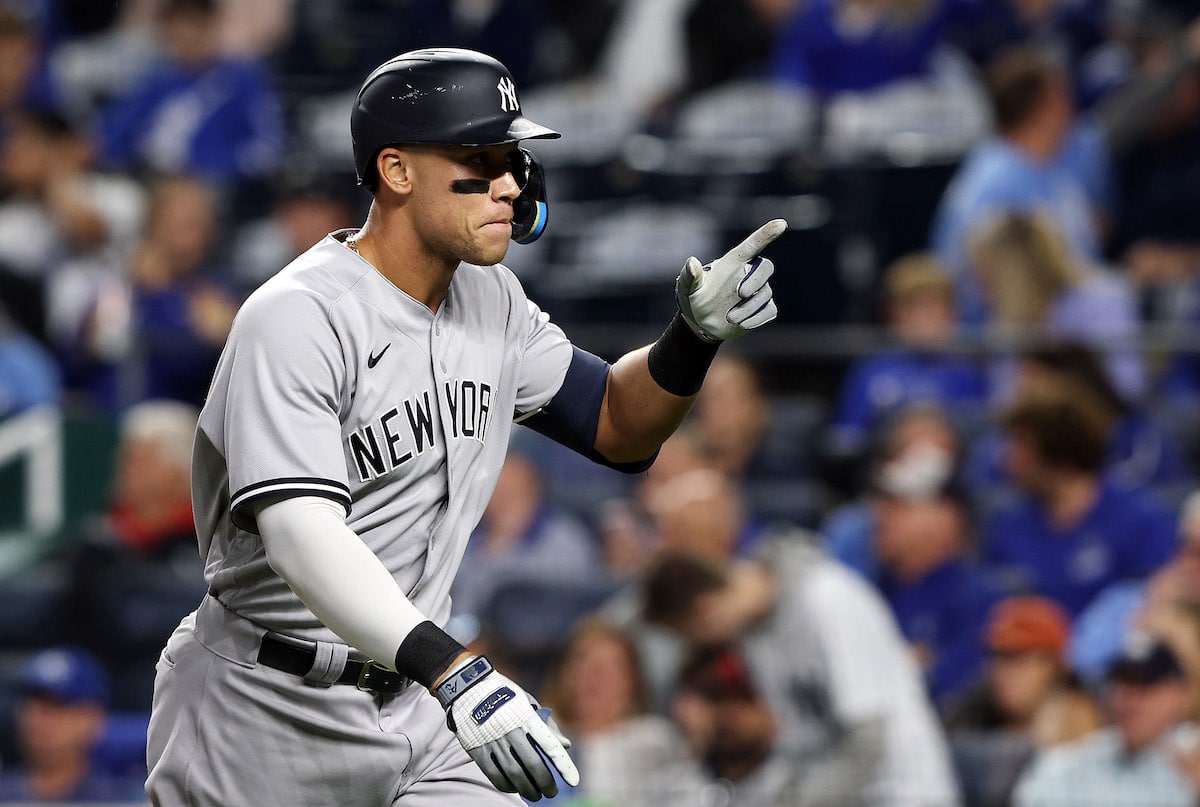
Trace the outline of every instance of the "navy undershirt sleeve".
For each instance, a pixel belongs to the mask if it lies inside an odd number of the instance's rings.
[[[557,394],[542,410],[524,420],[523,424],[598,463],[625,473],[639,473],[650,467],[658,453],[644,460],[626,463],[613,463],[601,455],[594,447],[610,365],[604,360],[577,347],[573,347],[573,354],[562,385]]]

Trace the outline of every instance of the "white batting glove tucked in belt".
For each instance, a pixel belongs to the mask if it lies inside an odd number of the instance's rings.
[[[758,257],[760,252],[786,230],[787,222],[781,219],[774,219],[761,227],[722,257],[704,265],[694,256],[688,259],[677,280],[676,291],[679,310],[688,324],[697,335],[711,342],[718,342],[741,335],[776,318],[777,310],[768,281],[775,268],[769,259]]]
[[[571,745],[549,719],[538,715],[536,702],[515,682],[495,670],[485,657],[474,657],[455,668],[435,689],[434,693],[447,711],[447,723],[464,748],[492,783],[501,791],[518,793],[530,801],[557,795],[558,787],[550,766],[572,787],[579,783],[579,772],[565,749]]]

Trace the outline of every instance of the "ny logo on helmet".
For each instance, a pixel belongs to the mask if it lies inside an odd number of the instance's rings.
[[[519,111],[519,105],[515,85],[511,79],[507,77],[502,77],[497,86],[501,96],[501,110],[507,112],[515,112]]]

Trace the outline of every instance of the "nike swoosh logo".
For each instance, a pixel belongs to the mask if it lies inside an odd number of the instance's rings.
[[[370,355],[367,362],[368,369],[375,367],[378,362],[390,347],[390,343],[388,343],[379,353]]]

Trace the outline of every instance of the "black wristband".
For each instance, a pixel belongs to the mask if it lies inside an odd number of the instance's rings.
[[[466,652],[466,648],[433,623],[427,620],[417,625],[403,641],[396,654],[395,665],[397,672],[421,684],[428,689],[440,675],[446,671],[457,657]]]
[[[650,349],[648,359],[649,372],[654,381],[667,392],[682,397],[689,397],[699,392],[708,369],[721,343],[704,340],[694,332],[680,314],[676,313],[664,332]]]

